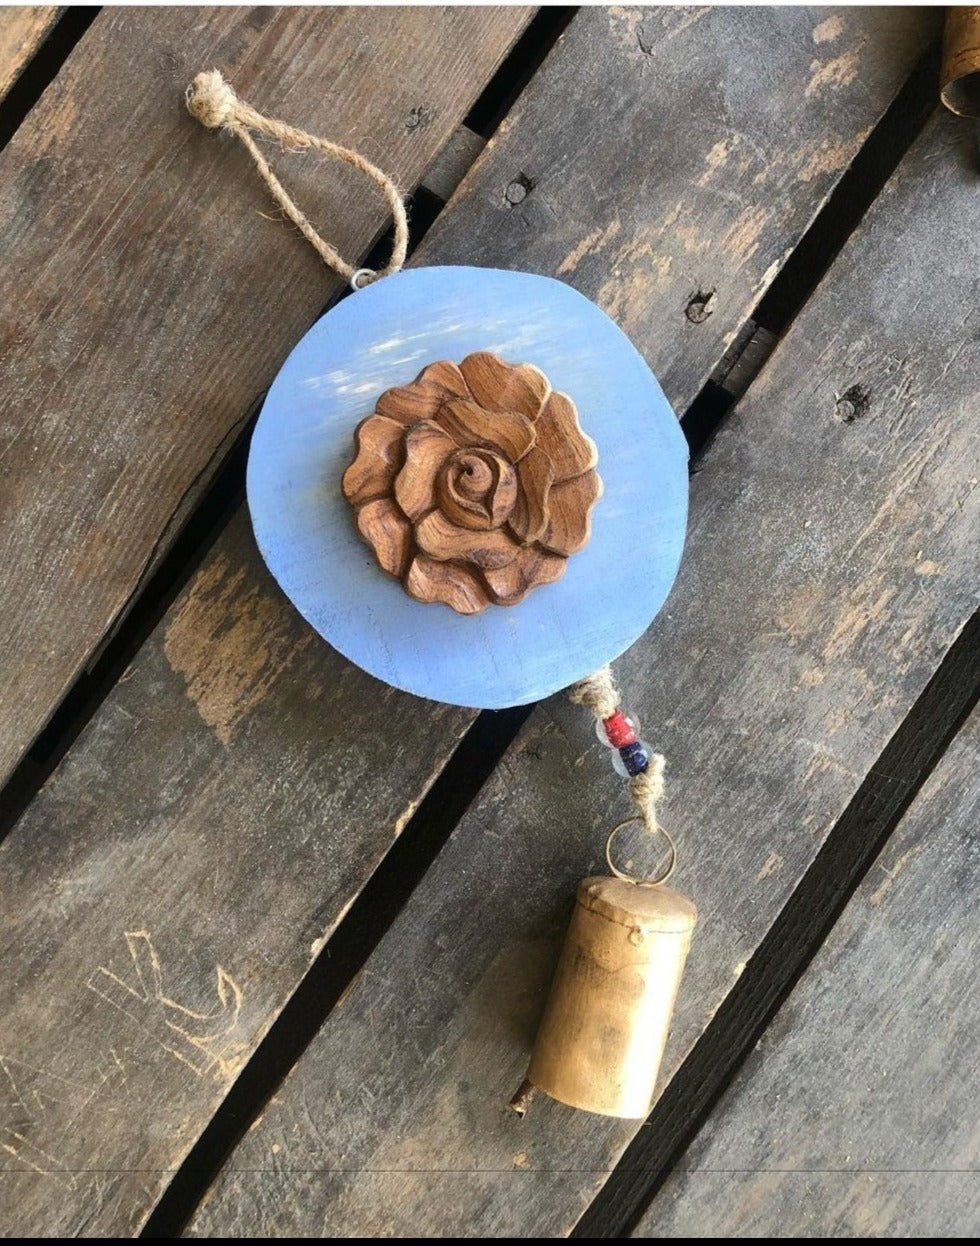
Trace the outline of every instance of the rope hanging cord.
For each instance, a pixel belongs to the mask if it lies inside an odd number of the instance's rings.
[[[275,201],[313,247],[325,264],[357,289],[360,283],[395,274],[403,267],[407,253],[409,230],[405,204],[396,184],[379,168],[356,151],[316,136],[281,121],[266,117],[240,98],[218,70],[199,73],[185,92],[188,111],[203,125],[213,129],[224,128],[238,137],[249,153]],[[391,257],[386,267],[374,273],[348,263],[332,245],[323,239],[279,182],[252,136],[252,132],[273,138],[292,150],[312,149],[349,165],[366,175],[384,194],[394,219],[394,240]]]
[[[664,781],[665,759],[661,753],[651,753],[642,772],[631,775],[629,782],[630,797],[636,810],[635,815],[617,824],[608,835],[606,843],[606,858],[611,870],[617,877],[636,884],[658,885],[666,882],[673,874],[676,864],[676,846],[670,834],[659,820],[658,807],[664,795]],[[665,869],[655,878],[643,879],[617,868],[612,859],[612,841],[620,830],[637,821],[641,822],[648,833],[663,836],[668,845],[669,857]],[[621,712],[619,708],[619,695],[614,683],[611,667],[606,665],[568,689],[569,700],[590,710],[598,722],[604,726]]]

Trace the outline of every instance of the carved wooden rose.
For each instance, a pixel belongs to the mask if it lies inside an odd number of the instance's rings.
[[[492,353],[478,352],[455,364],[446,360],[427,365],[411,385],[389,389],[378,398],[375,411],[356,430],[357,454],[343,476],[343,494],[355,509],[358,531],[372,548],[383,570],[400,579],[408,594],[422,602],[443,602],[462,614],[478,613],[491,603],[512,606],[534,588],[560,578],[569,556],[584,547],[589,539],[591,509],[601,494],[595,443],[581,430],[574,404],[567,395],[552,390],[546,375],[530,364],[510,365]]]

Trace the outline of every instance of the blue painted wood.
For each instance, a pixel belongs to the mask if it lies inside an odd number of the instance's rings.
[[[276,579],[308,623],[351,661],[391,685],[435,700],[478,708],[498,708],[531,702],[567,686],[623,652],[650,625],[674,581],[683,546],[688,496],[687,448],[675,417],[653,374],[621,330],[595,305],[559,280],[518,272],[446,266],[410,269],[352,294],[313,326],[292,352],[270,389],[252,440],[247,477],[248,501],[259,549]],[[584,430],[597,442],[604,495],[594,509],[592,538],[584,550],[572,556],[560,581],[536,589],[516,607],[489,606],[480,616],[459,616],[444,604],[418,604],[376,566],[372,551],[358,537],[339,483],[354,451],[353,430],[386,388],[409,383],[428,361],[461,358],[476,350],[491,350],[511,363],[532,362],[576,402]]]

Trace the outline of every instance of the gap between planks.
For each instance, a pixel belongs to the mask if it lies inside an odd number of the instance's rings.
[[[49,84],[53,81],[76,45],[97,15],[98,8],[83,6],[53,7],[18,7],[0,9],[0,152],[4,148]]]
[[[0,10],[0,107],[2,107],[8,92],[54,27],[61,13],[57,6],[12,6]]]
[[[975,1113],[962,1110],[978,1101],[980,1073],[976,1057],[978,1006],[975,979],[978,931],[974,904],[980,879],[975,829],[980,813],[980,712],[973,710],[875,860],[803,977],[780,1006],[779,1012],[634,1230],[637,1237],[972,1237],[980,1216]],[[980,630],[973,620],[972,680],[980,680]],[[962,702],[962,690],[954,684],[946,690],[954,702]]]

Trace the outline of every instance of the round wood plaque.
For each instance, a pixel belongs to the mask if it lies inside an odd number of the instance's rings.
[[[656,379],[622,331],[595,304],[558,280],[524,273],[459,266],[414,268],[372,284],[343,300],[311,328],[286,361],[268,393],[251,443],[247,480],[248,501],[258,545],[271,572],[304,618],[344,656],[389,685],[439,701],[481,709],[526,704],[556,692],[617,657],[645,631],[665,600],[679,565],[686,525],[688,486],[686,441]],[[461,615],[443,604],[414,601],[395,578],[385,574],[359,534],[340,482],[354,455],[354,430],[386,389],[409,385],[432,360],[461,360],[476,352],[491,352],[511,363],[531,363],[575,403],[583,430],[595,441],[604,492],[594,507],[589,543],[570,557],[561,579],[537,588],[515,606],[489,605],[481,614]]]

